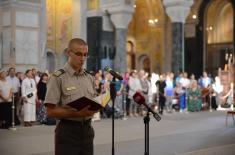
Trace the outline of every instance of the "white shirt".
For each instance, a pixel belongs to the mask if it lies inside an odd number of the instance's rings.
[[[190,83],[190,80],[187,78],[182,77],[179,82],[182,84],[182,87],[188,88]]]
[[[203,77],[202,80],[202,84],[204,88],[207,88],[211,83],[211,79],[208,77]]]
[[[36,75],[35,77],[35,81],[37,85],[40,79],[40,77]]]
[[[18,78],[14,76],[14,77],[7,76],[6,79],[13,89],[13,93],[17,93],[18,92],[20,87],[20,83]]]
[[[9,81],[0,81],[0,90],[3,97],[7,98],[9,96],[11,88],[12,88],[10,84],[10,83],[7,82]],[[5,101],[1,98],[0,97],[0,102],[7,102]],[[11,98],[7,101],[10,102],[12,101],[12,98]]]
[[[154,73],[152,73],[151,80],[151,87],[152,93],[156,93],[157,91],[156,83],[159,79],[159,75]]]
[[[28,94],[33,93],[34,95],[35,96],[36,96],[37,90],[36,84],[34,80],[34,79],[26,77],[22,82],[22,87],[21,91],[22,93],[22,97],[27,97]]]
[[[142,88],[139,78],[135,78],[131,77],[130,78],[128,82],[129,86],[129,96],[132,100],[134,93],[135,95],[136,91],[140,90],[141,92]]]
[[[216,83],[212,85],[213,90],[217,93],[220,94],[223,90],[223,85],[220,84],[220,82],[216,82]]]

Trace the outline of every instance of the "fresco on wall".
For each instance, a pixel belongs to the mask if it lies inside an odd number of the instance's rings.
[[[72,37],[72,0],[47,0],[47,48],[49,48],[58,53],[61,53],[67,46],[68,42]]]

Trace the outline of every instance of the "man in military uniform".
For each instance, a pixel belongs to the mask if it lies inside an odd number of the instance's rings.
[[[94,131],[91,125],[91,119],[94,113],[98,111],[91,111],[88,106],[79,111],[76,110],[68,106],[67,104],[85,95],[88,98],[94,98],[96,94],[94,79],[92,75],[91,75],[82,68],[84,64],[88,55],[88,48],[87,43],[83,40],[79,38],[74,38],[69,43],[67,52],[68,60],[63,69],[56,71],[50,78],[47,85],[47,91],[45,100],[45,104],[47,109],[47,115],[50,117],[56,118],[60,120],[56,128],[55,133],[55,155],[93,155],[93,147]]]

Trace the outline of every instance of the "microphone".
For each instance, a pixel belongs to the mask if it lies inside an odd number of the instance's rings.
[[[144,96],[142,96],[140,92],[136,92],[133,97],[134,101],[138,104],[140,105],[144,105],[147,109],[148,111],[152,113],[154,118],[158,121],[162,120],[161,119],[161,117],[155,112],[145,103],[145,99]]]
[[[114,71],[108,66],[107,66],[103,69],[108,72],[114,77],[120,80],[123,80],[123,77],[121,75]]]

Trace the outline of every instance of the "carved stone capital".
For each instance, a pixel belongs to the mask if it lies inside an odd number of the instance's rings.
[[[190,11],[190,9],[193,3],[193,0],[163,0],[163,3],[166,9],[166,11],[169,17],[171,18],[172,22],[176,22],[185,23],[185,21]]]
[[[128,25],[132,18],[133,12],[134,14],[134,7],[132,5],[128,4],[128,5],[124,3],[112,3],[114,4],[104,5],[102,7],[103,12],[109,15],[113,24],[114,24],[115,28],[122,29],[127,29],[128,27]]]

